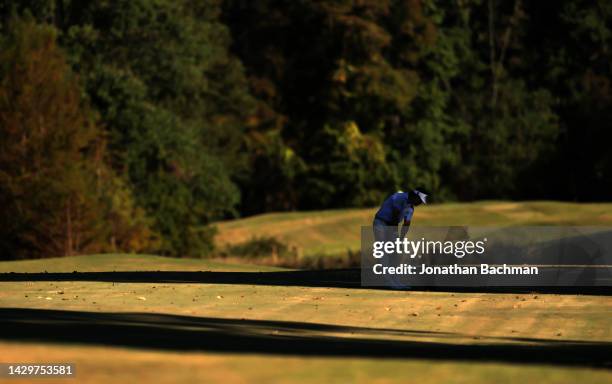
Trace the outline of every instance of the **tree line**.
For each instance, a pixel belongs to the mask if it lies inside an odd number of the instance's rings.
[[[547,199],[594,201],[609,199],[612,182],[612,161],[605,132],[612,121],[611,59],[612,3],[605,1],[437,0],[211,0],[203,2],[191,0],[0,0],[0,190],[0,256],[5,259],[39,257],[113,251],[151,252],[179,256],[202,256],[213,250],[213,221],[269,211],[373,206],[394,190],[422,184],[433,192],[436,201],[488,199]]]

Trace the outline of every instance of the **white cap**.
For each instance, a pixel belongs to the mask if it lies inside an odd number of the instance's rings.
[[[426,200],[428,195],[424,193],[417,190],[414,190],[414,191],[418,196],[423,204],[427,204],[427,202]]]

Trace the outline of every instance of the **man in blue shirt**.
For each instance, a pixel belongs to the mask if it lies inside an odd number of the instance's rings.
[[[421,204],[426,204],[428,195],[423,188],[418,188],[409,192],[399,191],[389,196],[382,204],[375,216],[373,224],[374,230],[374,234],[376,241],[394,241],[397,236],[397,226],[403,221],[400,234],[400,238],[404,238],[409,228],[411,222],[415,207]]]
[[[373,223],[373,228],[375,241],[390,241],[394,242],[398,237],[398,225],[403,221],[400,233],[400,239],[404,238],[410,226],[415,207],[421,204],[426,204],[428,195],[423,188],[418,188],[409,192],[399,191],[389,196],[382,204],[375,216]],[[397,289],[411,289],[397,275],[386,275],[387,286]],[[388,254],[382,261],[383,265],[388,266],[392,263],[393,254]]]

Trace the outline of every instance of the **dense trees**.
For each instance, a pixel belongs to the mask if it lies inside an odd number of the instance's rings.
[[[83,252],[98,252],[117,248],[141,252],[154,245],[156,236],[148,228],[143,213],[133,204],[131,194],[105,165],[104,135],[93,122],[92,113],[81,96],[81,90],[62,53],[55,44],[55,32],[50,28],[16,20],[0,42],[0,125],[2,136],[0,143],[0,200],[3,210],[0,220],[3,235],[0,239],[0,252],[10,258],[67,255]]]
[[[605,1],[526,2],[519,0],[395,0],[251,1],[87,0],[0,1],[1,60],[0,107],[0,199],[7,208],[3,213],[1,243],[5,257],[25,257],[112,249],[147,250],[175,255],[203,255],[211,249],[213,231],[208,223],[221,218],[267,211],[374,205],[392,190],[418,184],[432,189],[438,200],[500,198],[608,199],[612,180],[612,162],[605,138],[612,112],[610,51],[612,7]]]
[[[140,1],[71,3],[65,7],[65,21],[60,23],[66,31],[63,42],[74,55],[72,59],[85,81],[85,87],[94,105],[98,108],[110,135],[109,147],[114,155],[113,165],[132,185],[137,202],[155,219],[155,227],[162,235],[162,252],[183,255],[198,255],[210,249],[212,232],[205,224],[230,212],[239,200],[238,190],[230,179],[244,164],[240,150],[243,122],[249,111],[249,98],[240,63],[228,53],[229,37],[227,29],[217,21],[218,7],[212,1],[203,6],[187,1]]]
[[[466,199],[518,196],[525,191],[520,185],[526,172],[533,172],[541,160],[551,156],[559,133],[558,117],[553,109],[555,101],[550,91],[540,83],[527,83],[522,76],[512,74],[525,52],[527,17],[520,1],[473,1],[445,3],[430,1],[342,1],[254,2],[227,0],[225,19],[232,30],[236,50],[245,64],[253,92],[260,103],[260,110],[274,121],[262,129],[277,129],[284,142],[306,165],[293,181],[294,192],[285,194],[297,197],[293,207],[304,208],[373,204],[390,190],[417,183],[427,185],[440,197]],[[350,127],[369,141],[367,157],[356,162],[340,149],[348,139],[344,127]],[[263,186],[249,203],[249,207],[270,208],[262,203],[272,191]],[[383,155],[377,157],[379,147]]]
[[[26,2],[6,9],[8,14],[33,14],[41,22],[50,23],[56,30],[74,71],[78,74],[88,101],[99,114],[97,124],[105,129],[109,153],[109,165],[133,195],[136,205],[145,211],[152,220],[152,230],[161,234],[157,252],[178,255],[201,255],[211,249],[213,231],[207,225],[210,221],[233,213],[240,194],[232,179],[246,165],[245,157],[240,150],[244,123],[250,108],[250,100],[240,62],[229,54],[230,37],[226,28],[218,22],[219,6],[213,2],[198,5],[189,1],[142,1],[100,1],[78,2],[64,1],[39,4],[35,7]]]

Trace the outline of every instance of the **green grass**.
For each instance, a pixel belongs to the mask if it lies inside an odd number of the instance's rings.
[[[203,259],[197,259],[173,258],[151,255],[121,254],[102,254],[98,255],[86,255],[36,260],[4,261],[0,263],[0,273],[13,272],[35,273],[40,272],[65,272],[69,273],[75,271],[81,272],[114,271],[247,271],[251,272],[280,270],[278,268],[245,264],[229,264]]]
[[[242,219],[218,223],[219,233],[215,239],[220,246],[245,242],[255,236],[271,236],[296,247],[300,255],[306,257],[332,255],[345,255],[349,250],[354,252],[360,248],[360,226],[370,226],[376,209],[348,209],[338,210],[266,214]],[[523,225],[612,225],[612,204],[585,204],[554,202],[509,202],[487,201],[485,202],[448,204],[423,206],[417,208],[413,220],[413,225],[432,226],[457,225],[488,226]]]

